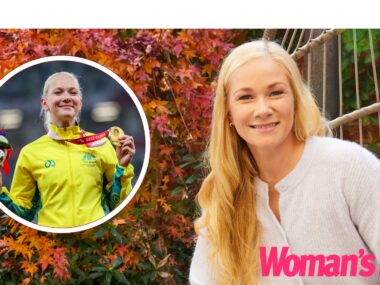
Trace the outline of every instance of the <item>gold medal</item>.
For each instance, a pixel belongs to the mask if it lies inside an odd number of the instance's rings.
[[[120,137],[124,135],[124,131],[119,127],[116,126],[112,127],[108,130],[109,132],[109,138],[112,144],[117,147],[118,145],[119,147],[119,141]]]

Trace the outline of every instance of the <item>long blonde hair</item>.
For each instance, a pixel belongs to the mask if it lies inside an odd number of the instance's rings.
[[[325,136],[331,133],[316,104],[313,96],[304,82],[296,64],[287,52],[280,46],[273,42],[259,40],[243,44],[236,48],[228,55],[224,61],[219,74],[213,108],[210,140],[206,154],[206,158],[210,172],[204,181],[198,194],[197,199],[202,211],[202,215],[195,223],[195,228],[198,234],[204,234],[211,247],[207,257],[218,276],[218,284],[256,284],[259,267],[260,226],[256,213],[256,190],[254,184],[254,178],[257,174],[257,167],[254,159],[245,141],[240,138],[234,128],[229,125],[228,112],[228,100],[230,78],[232,73],[244,64],[253,59],[269,56],[282,67],[289,81],[295,98],[295,116],[293,130],[298,140],[303,141],[314,135]]]

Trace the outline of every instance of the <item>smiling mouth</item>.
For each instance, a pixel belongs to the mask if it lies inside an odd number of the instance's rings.
[[[267,129],[272,128],[278,125],[280,123],[278,122],[273,122],[275,123],[261,124],[252,125],[249,127],[256,129]]]

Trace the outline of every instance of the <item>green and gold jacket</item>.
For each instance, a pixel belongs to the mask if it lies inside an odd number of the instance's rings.
[[[126,168],[119,165],[113,145],[107,139],[102,145],[95,147],[89,147],[64,141],[81,137],[82,132],[78,125],[65,128],[59,128],[52,124],[50,129],[63,140],[57,140],[45,135],[27,145],[22,149],[18,158],[10,191],[4,186],[0,195],[0,201],[16,214],[27,220],[35,222],[42,226],[57,227],[71,227],[83,225],[94,221],[102,217],[114,209],[119,203],[125,199],[132,189],[131,181],[134,175],[134,170],[131,162]]]

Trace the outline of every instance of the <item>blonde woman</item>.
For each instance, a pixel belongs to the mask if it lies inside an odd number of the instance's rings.
[[[190,270],[190,283],[194,285],[205,284],[269,284],[278,285],[307,284],[329,285],[354,284],[380,284],[379,276],[374,269],[380,258],[380,162],[373,154],[354,143],[331,138],[331,133],[320,113],[312,95],[303,82],[296,64],[285,50],[275,43],[264,41],[255,41],[238,46],[226,58],[221,68],[214,102],[211,132],[207,158],[210,171],[199,192],[198,201],[203,214],[195,223],[198,239]],[[329,273],[328,262],[333,254],[339,263],[345,254],[357,256],[357,268],[336,268]],[[368,264],[361,262],[364,256],[368,256]],[[310,263],[313,257],[315,264]]]
[[[126,135],[121,136],[116,152],[110,142],[105,138],[100,136],[98,141],[88,140],[92,134],[81,129],[78,124],[78,119],[82,106],[82,92],[77,78],[74,74],[66,72],[58,72],[50,76],[45,82],[41,99],[42,113],[47,134],[27,145],[22,149],[18,158],[10,191],[3,186],[0,201],[19,216],[30,221],[34,221],[43,226],[56,227],[71,227],[83,225],[94,221],[102,217],[115,208],[129,193],[132,189],[131,181],[134,175],[134,171],[131,162],[135,152],[133,138]]]

